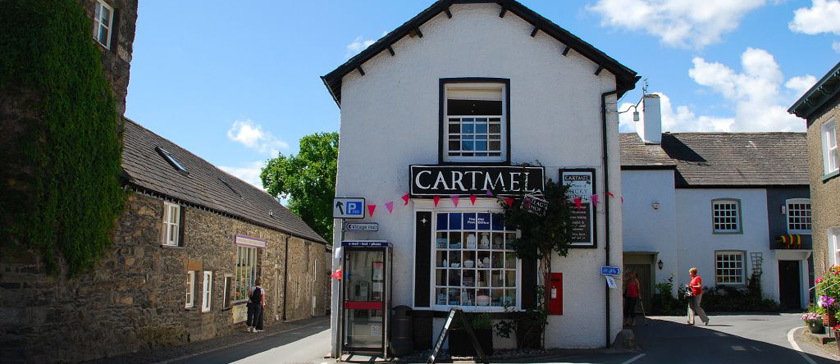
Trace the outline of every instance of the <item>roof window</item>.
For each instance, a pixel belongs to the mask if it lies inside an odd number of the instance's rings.
[[[230,190],[239,197],[242,198],[242,195],[231,186],[228,182],[221,178],[218,178],[219,181],[223,184]]]
[[[189,173],[183,165],[168,151],[158,146],[159,147],[155,147],[155,150],[171,165],[179,172],[184,175],[188,175]]]

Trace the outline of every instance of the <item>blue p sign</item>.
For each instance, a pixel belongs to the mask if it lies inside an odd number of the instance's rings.
[[[346,204],[346,214],[349,215],[361,215],[363,216],[362,208],[362,204],[356,201],[348,201]]]

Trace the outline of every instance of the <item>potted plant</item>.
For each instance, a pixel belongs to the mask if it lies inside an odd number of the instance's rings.
[[[492,322],[489,314],[485,312],[483,313],[465,313],[466,320],[478,340],[481,347],[485,355],[492,355],[493,351],[493,337]],[[477,355],[472,340],[467,332],[457,321],[449,335],[449,351],[452,356],[473,356]]]
[[[823,319],[825,326],[833,327],[837,324],[835,316],[840,304],[840,275],[840,266],[832,265],[828,269],[824,275],[820,277],[815,281],[816,285],[816,290],[818,298],[818,305],[825,313]]]
[[[807,312],[800,317],[805,323],[811,333],[820,334],[824,333],[824,329],[822,316],[815,312]]]

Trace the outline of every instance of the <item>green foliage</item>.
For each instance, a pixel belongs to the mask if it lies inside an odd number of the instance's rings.
[[[15,98],[21,102],[16,107],[6,103],[0,113],[13,116],[12,124],[20,129],[18,137],[3,146],[6,157],[0,165],[2,169],[10,168],[25,176],[24,182],[11,177],[4,177],[0,201],[4,242],[41,251],[50,271],[56,272],[60,254],[66,260],[70,276],[91,268],[108,248],[116,219],[121,212],[126,195],[121,188],[121,142],[115,103],[103,71],[99,53],[91,37],[92,25],[78,1],[29,0],[25,1],[0,0],[0,96]],[[14,152],[14,161],[7,156]]]
[[[655,284],[655,292],[652,301],[652,313],[664,315],[681,315],[685,314],[687,303],[685,300],[679,300],[672,295],[673,289],[673,282],[674,276],[672,275],[668,280]],[[684,290],[679,291],[679,297],[685,297]]]
[[[704,287],[701,305],[706,312],[775,312],[779,310],[775,300],[763,298],[760,274],[753,274],[749,280],[746,287],[721,286],[713,287]],[[686,315],[688,300],[685,295],[686,287],[679,287],[676,299],[671,294],[673,276],[666,282],[656,284],[657,291],[653,299],[653,313],[667,315]]]
[[[261,175],[263,185],[272,196],[289,196],[289,208],[326,240],[331,242],[333,232],[332,203],[335,196],[335,189],[339,136],[337,132],[317,133],[303,137],[300,142],[300,150],[298,155],[285,156],[281,153],[277,158],[269,160]]]
[[[548,313],[545,303],[545,289],[541,286],[536,286],[536,307],[527,309],[523,312],[515,312],[515,307],[505,304],[505,311],[512,317],[509,319],[501,320],[493,324],[493,332],[503,338],[510,338],[515,332],[517,349],[532,348],[537,348],[541,347],[541,340],[544,330],[548,323]]]

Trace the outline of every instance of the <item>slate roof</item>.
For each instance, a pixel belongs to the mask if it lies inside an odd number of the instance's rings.
[[[535,26],[538,30],[554,38],[567,46],[615,75],[619,99],[627,91],[633,89],[639,78],[637,73],[561,27],[518,2],[514,0],[439,0],[399,27],[387,34],[345,63],[321,78],[336,102],[340,108],[342,79],[348,73],[358,69],[364,63],[381,52],[390,50],[391,45],[395,43],[410,33],[415,32],[425,23],[441,13],[451,14],[448,8],[452,5],[478,3],[498,3],[501,17],[508,12],[512,13]],[[422,37],[422,29],[418,34]]]
[[[644,168],[648,169],[663,168],[675,168],[676,162],[669,157],[659,145],[646,145],[636,133],[620,133],[620,158],[622,169]]]
[[[205,208],[217,212],[233,216],[253,224],[282,232],[311,241],[326,244],[325,240],[294,214],[265,192],[219,169],[201,158],[130,120],[124,117],[124,144],[122,165],[127,184],[133,187],[145,190],[171,198],[187,204]],[[181,173],[157,151],[156,146],[165,149],[187,170],[188,174]]]
[[[784,132],[770,133],[663,133],[661,149],[674,163],[676,168],[675,179],[675,187],[735,187],[792,186],[809,184],[806,141],[806,133]],[[648,159],[648,165],[658,162],[661,155],[657,152],[644,154],[637,144],[641,141],[622,133],[621,140],[622,168],[645,165],[643,160]],[[658,146],[652,145],[645,148],[654,148]]]

